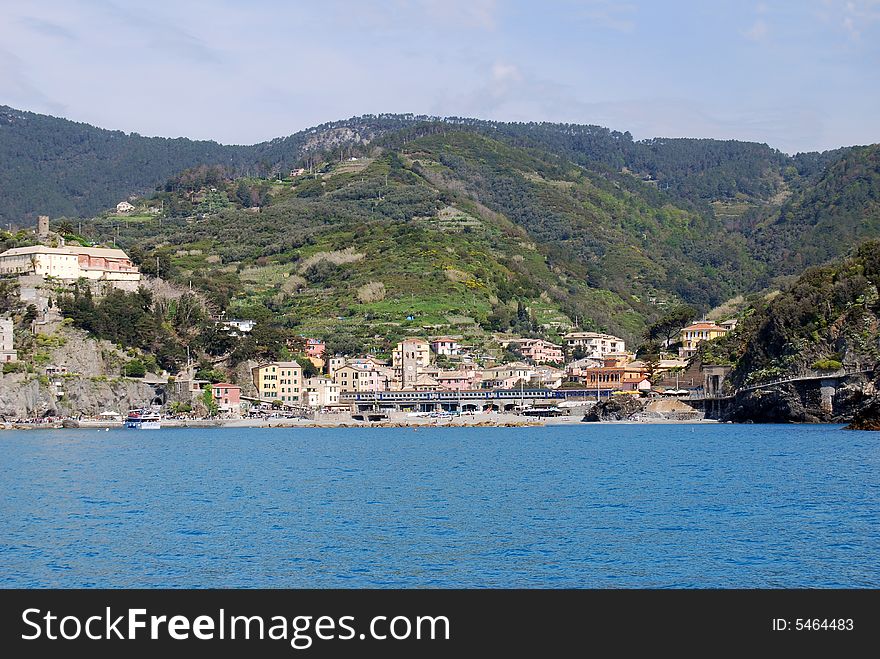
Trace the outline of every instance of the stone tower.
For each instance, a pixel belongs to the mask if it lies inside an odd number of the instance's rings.
[[[37,232],[38,238],[45,239],[49,237],[49,217],[45,215],[38,216]]]

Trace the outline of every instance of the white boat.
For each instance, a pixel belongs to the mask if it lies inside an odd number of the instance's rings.
[[[126,428],[137,429],[161,429],[161,416],[156,412],[144,409],[136,409],[129,411],[124,424]]]

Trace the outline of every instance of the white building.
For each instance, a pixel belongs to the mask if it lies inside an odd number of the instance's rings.
[[[125,213],[133,211],[135,208],[132,204],[127,201],[124,201],[117,204],[116,207],[117,213]]]
[[[0,362],[12,362],[17,361],[17,353],[14,348],[13,320],[9,319],[0,319]]]
[[[430,341],[430,348],[436,355],[454,356],[460,354],[460,345],[457,339],[449,337],[438,337]]]
[[[616,353],[625,353],[625,343],[623,339],[609,334],[593,332],[573,332],[565,335],[564,339],[569,352],[581,347],[587,357],[600,360],[609,354]]]
[[[240,334],[246,334],[252,331],[256,325],[256,321],[250,319],[246,320],[233,319],[231,320],[221,320],[220,324],[230,330],[231,334],[236,336]]]
[[[0,254],[0,274],[32,274],[64,280],[75,280],[81,278],[109,281],[138,281],[142,278],[139,270],[124,251],[119,249],[86,247],[74,245],[57,248],[38,245],[11,249]]]

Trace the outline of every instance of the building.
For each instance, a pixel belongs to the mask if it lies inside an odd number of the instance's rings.
[[[437,379],[428,374],[423,373],[418,375],[415,382],[411,385],[411,389],[415,391],[436,391],[441,388]]]
[[[248,319],[231,319],[218,321],[220,325],[228,329],[231,335],[236,336],[243,334],[246,334],[252,331],[256,325],[256,321]]]
[[[699,344],[705,341],[714,339],[725,335],[729,330],[725,327],[718,325],[712,321],[698,321],[682,329],[680,333],[680,338],[679,357],[689,359],[696,354]]]
[[[461,370],[439,371],[434,377],[438,384],[440,389],[454,391],[458,391],[469,390],[478,388],[482,378],[482,374],[473,369]]]
[[[540,388],[557,389],[562,385],[565,375],[565,371],[554,367],[544,365],[536,367],[535,372],[531,379],[531,384],[536,387]]]
[[[604,365],[603,361],[596,359],[588,358],[584,358],[568,363],[565,368],[566,376],[571,379],[577,379],[584,375],[587,369],[598,368]]]
[[[346,361],[345,357],[339,356],[335,356],[330,358],[326,361],[327,367],[327,371],[328,375],[332,376],[336,371],[346,365]]]
[[[535,373],[535,369],[530,365],[522,363],[511,363],[485,369],[482,374],[482,387],[492,389],[508,389],[521,386],[530,382]]]
[[[220,382],[211,385],[214,401],[217,405],[220,412],[239,412],[241,400],[241,387],[233,384]]]
[[[43,240],[49,238],[49,217],[45,215],[38,216],[37,231],[37,235],[39,239]]]
[[[316,376],[306,380],[304,385],[309,407],[318,408],[334,407],[340,405],[340,385],[333,381],[333,379],[325,376]]]
[[[400,342],[392,352],[392,364],[396,378],[400,383],[402,389],[411,388],[416,382],[420,369],[430,365],[430,347],[427,341],[417,338],[410,338]]]
[[[439,356],[455,356],[459,354],[461,347],[457,339],[449,337],[438,337],[430,341],[430,349]]]
[[[252,376],[254,385],[261,400],[277,400],[284,404],[301,404],[304,400],[302,379],[302,366],[297,362],[273,362],[256,366],[252,370]]]
[[[306,357],[311,358],[315,358],[323,360],[323,356],[326,349],[326,346],[325,342],[319,339],[307,338],[305,342],[305,347],[304,349]]]
[[[508,347],[514,348],[525,358],[536,364],[547,363],[562,363],[564,359],[562,347],[542,339],[518,339],[508,343]]]
[[[389,377],[387,373],[374,367],[361,364],[349,364],[334,371],[332,379],[339,387],[341,392],[369,392],[384,391],[388,389]]]
[[[57,248],[38,245],[27,247],[9,249],[0,254],[0,274],[30,274],[70,281],[85,278],[93,280],[138,282],[142,276],[123,249],[84,247],[74,245]]]
[[[127,213],[132,211],[136,208],[132,204],[127,201],[122,201],[116,205],[116,210],[118,214]]]
[[[586,389],[616,390],[624,390],[623,382],[625,370],[624,367],[612,366],[604,366],[599,368],[587,369],[581,381]]]
[[[597,359],[602,359],[610,353],[625,353],[625,343],[623,339],[609,334],[593,332],[574,332],[566,334],[564,338],[565,344],[570,353],[579,348],[583,351],[585,357]]]
[[[12,319],[0,319],[0,362],[13,362],[17,361],[17,353],[14,347],[14,331]]]

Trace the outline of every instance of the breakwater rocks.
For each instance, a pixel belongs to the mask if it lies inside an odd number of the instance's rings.
[[[655,398],[651,399],[639,398],[629,395],[614,396],[593,406],[586,414],[582,420],[588,422],[611,421],[658,422],[667,421],[697,421],[704,419],[704,413],[692,407],[685,402],[674,398]]]
[[[783,384],[767,389],[750,391],[737,396],[729,410],[724,416],[722,420],[740,423],[817,423],[823,420],[818,401],[811,405],[806,397],[792,384]]]
[[[880,400],[874,399],[855,414],[853,420],[846,428],[850,430],[861,430],[880,431]]]
[[[606,400],[600,401],[589,410],[585,415],[582,420],[586,422],[617,421],[628,420],[645,409],[647,404],[647,400],[628,395],[626,396],[614,396]]]

